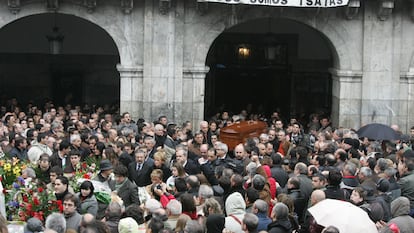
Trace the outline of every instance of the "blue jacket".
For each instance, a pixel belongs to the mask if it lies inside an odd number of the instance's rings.
[[[268,229],[268,225],[273,221],[266,215],[268,214],[262,213],[257,213],[256,216],[257,216],[259,220],[257,230],[258,232],[262,231],[266,231]]]

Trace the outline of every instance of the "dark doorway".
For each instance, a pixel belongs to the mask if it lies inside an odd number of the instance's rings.
[[[119,104],[120,88],[120,78],[116,66],[120,61],[117,47],[108,33],[98,26],[84,19],[70,15],[46,13],[22,18],[7,25],[0,30],[0,67],[1,73],[0,78],[2,98],[7,99],[15,96],[21,104],[32,102],[36,104],[44,103],[46,99],[52,100],[55,104],[62,105],[68,104],[79,105],[86,103],[93,105]],[[57,54],[51,54],[47,37],[52,33],[52,28],[57,24],[64,38],[61,53]]]
[[[250,21],[236,26],[222,33],[213,43],[207,56],[206,63],[210,68],[206,78],[205,115],[206,120],[218,112],[227,111],[237,115],[243,109],[256,113],[267,115],[276,110],[287,117],[318,112],[330,113],[332,98],[332,82],[328,69],[332,67],[332,56],[327,42],[321,33],[305,25],[291,20],[281,19],[271,19],[267,18]]]

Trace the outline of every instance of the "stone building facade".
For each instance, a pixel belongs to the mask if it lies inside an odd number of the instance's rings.
[[[209,3],[199,0],[108,0],[104,1],[88,0],[45,0],[41,1],[3,0],[0,6],[0,28],[24,17],[55,11],[61,14],[72,15],[86,20],[105,30],[115,43],[119,53],[119,63],[116,68],[120,76],[120,104],[121,112],[128,111],[135,117],[154,119],[160,115],[166,115],[173,121],[178,123],[189,119],[196,123],[204,118],[205,96],[205,79],[210,67],[206,66],[206,57],[213,42],[223,32],[237,25],[260,18],[287,19],[314,29],[324,37],[332,55],[332,67],[328,68],[332,81],[332,93],[331,118],[335,125],[357,128],[363,124],[374,122],[399,124],[403,132],[414,125],[414,1],[402,0],[350,0],[349,6],[334,8],[312,8],[270,7]]]

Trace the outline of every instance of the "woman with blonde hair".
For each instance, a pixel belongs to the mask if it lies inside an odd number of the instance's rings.
[[[166,186],[164,182],[163,181],[163,174],[162,170],[158,169],[154,169],[150,174],[151,180],[152,183],[146,186],[146,190],[149,195],[153,198],[156,198],[159,202],[159,196],[154,193],[154,189],[157,188],[157,189],[161,189],[161,187]]]
[[[162,170],[163,174],[163,182],[166,182],[169,177],[171,176],[171,172],[169,168],[167,167],[166,162],[166,154],[164,150],[165,149],[158,149],[156,153],[154,155],[154,164],[153,169],[158,169]]]

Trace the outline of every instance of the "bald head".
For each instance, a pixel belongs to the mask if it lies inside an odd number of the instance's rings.
[[[311,197],[311,205],[313,206],[320,202],[321,201],[325,200],[326,199],[325,192],[321,190],[316,190],[312,192]]]
[[[243,144],[239,144],[235,147],[234,152],[235,158],[239,160],[244,159],[245,155],[245,150]]]
[[[83,215],[82,221],[84,224],[88,224],[93,222],[95,220],[95,216],[89,213],[87,213]]]

